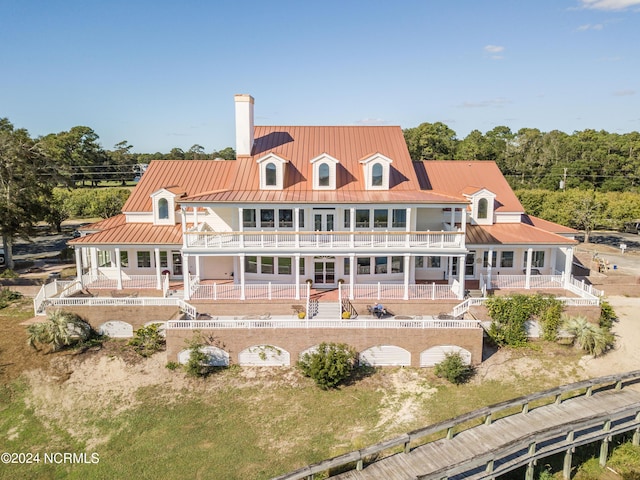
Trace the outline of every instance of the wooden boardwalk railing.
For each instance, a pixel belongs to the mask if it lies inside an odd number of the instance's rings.
[[[640,370],[627,373],[611,375],[562,386],[489,406],[400,436],[357,451],[352,452],[279,476],[276,480],[312,479],[316,473],[343,471],[335,479],[383,479],[489,479],[523,466],[527,467],[526,479],[533,479],[533,467],[537,460],[558,453],[565,452],[564,477],[569,478],[573,448],[596,441],[602,441],[600,461],[603,466],[606,461],[609,441],[613,435],[633,431],[635,445],[640,441],[640,391],[622,387],[640,381]],[[437,435],[439,440],[427,441]],[[396,453],[400,448],[403,453]]]

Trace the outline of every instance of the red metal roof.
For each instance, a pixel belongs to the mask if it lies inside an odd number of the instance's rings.
[[[563,244],[568,245],[577,244],[578,242],[572,239],[567,238],[552,232],[523,223],[501,223],[486,226],[476,225],[468,225],[466,229],[466,240],[467,246],[477,245],[512,244]]]
[[[433,191],[463,199],[465,194],[470,194],[483,188],[490,191],[496,195],[496,212],[524,212],[524,209],[494,161],[449,161],[431,160],[423,162],[428,182]]]
[[[568,227],[552,222],[530,215],[523,215],[523,222],[545,230],[555,233],[562,234],[577,234],[580,232],[572,228]]]
[[[182,246],[182,227],[180,224],[174,225],[154,225],[150,223],[127,223],[116,225],[85,236],[74,239],[68,242],[71,245],[77,245],[88,244],[92,245],[107,244],[166,245],[171,245]]]

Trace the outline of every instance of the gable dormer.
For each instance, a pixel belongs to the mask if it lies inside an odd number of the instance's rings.
[[[365,187],[366,190],[388,190],[390,183],[390,166],[393,161],[389,158],[379,153],[367,157],[360,161],[363,166],[364,171]]]
[[[153,223],[156,225],[174,225],[176,222],[175,214],[176,206],[176,199],[185,193],[174,187],[165,187],[151,194],[153,213]]]
[[[326,153],[324,153],[310,160],[313,170],[313,190],[336,190],[336,180],[337,176],[336,172],[339,161]]]
[[[260,172],[260,190],[283,190],[284,186],[284,182],[285,166],[289,161],[273,153],[270,153],[262,157],[257,160]]]
[[[474,223],[480,225],[492,225],[494,222],[495,205],[496,195],[492,192],[484,188],[475,188],[466,189],[464,194],[471,202],[471,218]]]

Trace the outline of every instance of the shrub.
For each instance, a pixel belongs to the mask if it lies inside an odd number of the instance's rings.
[[[210,365],[211,360],[210,356],[201,349],[208,345],[215,345],[224,350],[224,345],[212,335],[204,335],[197,330],[192,339],[186,341],[190,354],[189,360],[184,366],[186,372],[189,376],[198,377],[206,377],[215,371],[221,368]]]
[[[601,301],[601,311],[599,321],[599,326],[608,330],[612,328],[613,322],[618,318],[612,306],[606,301]]]
[[[96,335],[91,326],[78,315],[71,313],[57,310],[48,314],[46,321],[32,324],[27,327],[28,339],[29,345],[38,350],[40,345],[45,345],[49,347],[50,351],[57,351],[69,346],[81,344],[87,341]]]
[[[342,382],[350,377],[356,364],[357,354],[353,348],[343,343],[328,343],[322,342],[314,353],[305,353],[297,365],[304,375],[313,379],[320,388],[324,390],[337,387]]]
[[[164,366],[168,369],[172,371],[174,371],[180,367],[180,363],[174,361],[170,361]]]
[[[543,329],[543,335],[545,339],[556,339],[562,308],[561,302],[552,296],[538,294],[532,295],[515,294],[511,296],[489,298],[486,303],[489,314],[493,321],[489,330],[489,335],[498,346],[522,346],[527,342],[527,338],[525,322],[538,316]]]
[[[19,276],[19,274],[14,271],[10,269],[5,269],[4,271],[0,272],[0,278],[4,278],[9,279],[18,278]]]
[[[600,356],[613,346],[615,340],[613,335],[607,330],[591,323],[584,317],[579,316],[577,317],[564,317],[563,327],[568,333],[574,337],[574,343],[585,351],[594,356]]]
[[[136,352],[144,357],[148,357],[159,351],[164,349],[166,342],[159,329],[159,324],[155,323],[147,326],[144,326],[136,330],[134,337],[129,342]]]
[[[472,376],[473,372],[472,367],[464,363],[464,360],[459,352],[449,352],[445,354],[445,359],[441,362],[435,365],[435,369],[434,372],[438,377],[447,379],[450,382],[457,385],[464,383]]]
[[[8,306],[12,303],[22,298],[22,294],[18,292],[11,290],[8,288],[2,288],[0,291],[0,309],[6,308]]]

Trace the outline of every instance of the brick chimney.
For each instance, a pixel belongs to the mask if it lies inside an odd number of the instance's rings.
[[[254,98],[247,94],[236,94],[234,98],[235,102],[236,130],[236,156],[250,156],[254,141]]]

